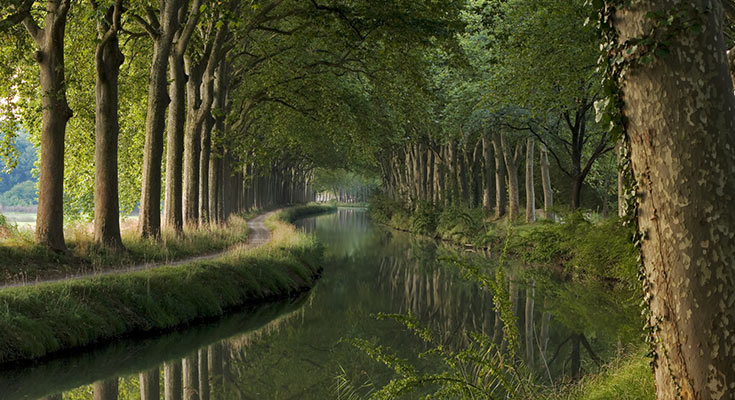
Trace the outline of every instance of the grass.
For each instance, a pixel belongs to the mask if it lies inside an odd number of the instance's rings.
[[[0,292],[0,364],[38,358],[57,352],[129,335],[170,330],[202,319],[221,316],[228,310],[259,302],[269,301],[294,295],[310,289],[319,273],[323,251],[321,246],[310,236],[300,232],[286,221],[305,215],[325,211],[323,207],[303,206],[281,212],[265,221],[274,236],[269,243],[253,250],[245,250],[244,246],[239,246],[221,258],[176,266],[162,267],[144,271],[5,289]]]
[[[88,272],[119,269],[150,262],[165,262],[224,250],[247,240],[247,225],[244,217],[234,216],[229,219],[227,224],[190,228],[186,228],[183,235],[178,235],[172,231],[164,231],[160,240],[141,238],[136,232],[134,224],[124,224],[122,234],[125,251],[112,251],[99,247],[94,241],[88,224],[68,225],[65,234],[68,250],[64,253],[57,253],[35,244],[32,232],[10,223],[0,224],[0,283],[8,283],[57,278]]]
[[[578,383],[571,387],[566,389],[559,393],[549,396],[550,399],[565,400],[652,400],[656,398],[653,373],[650,364],[650,359],[645,356],[641,350],[614,360],[603,367],[602,371],[597,374],[588,374]]]

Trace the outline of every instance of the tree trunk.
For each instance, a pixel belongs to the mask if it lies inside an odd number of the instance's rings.
[[[578,175],[571,178],[571,194],[570,209],[573,211],[577,210],[580,206],[581,198],[581,192],[584,180],[584,176]]]
[[[169,77],[171,81],[169,91],[171,102],[169,106],[167,132],[166,175],[164,208],[165,212],[164,219],[164,226],[172,228],[178,233],[183,232],[183,167],[186,112],[186,88],[187,76],[185,70],[184,55],[199,17],[201,0],[195,0],[192,4],[190,14],[186,23],[176,34],[175,45],[172,49],[169,59]],[[179,19],[179,23],[184,22]]]
[[[506,180],[505,175],[505,163],[503,159],[503,154],[501,142],[501,134],[497,133],[493,135],[492,141],[494,153],[495,167],[495,177],[496,197],[495,214],[496,220],[506,215],[507,193],[505,184]]]
[[[42,93],[42,118],[39,193],[35,234],[37,243],[57,251],[62,251],[66,249],[63,231],[63,188],[64,166],[64,145],[66,124],[73,114],[67,103],[65,87],[64,40],[68,12],[71,5],[71,0],[48,0],[46,8],[45,25],[42,30],[38,27],[32,17],[28,16],[23,20],[23,24],[38,46],[35,56],[40,68],[39,81]]]
[[[199,209],[198,213],[199,217],[199,225],[206,225],[209,221],[209,169],[211,150],[211,135],[214,122],[213,117],[207,116],[202,126],[199,168],[199,202],[198,200]]]
[[[104,21],[100,23],[98,42],[95,55],[96,67],[95,159],[94,222],[94,238],[97,243],[107,247],[119,249],[123,247],[120,233],[118,185],[118,145],[119,129],[118,106],[119,69],[125,59],[119,47],[118,34],[121,22],[122,2],[120,1],[107,10]]]
[[[177,361],[166,362],[164,365],[164,400],[181,400],[183,395],[182,386],[182,362],[177,360]]]
[[[621,139],[616,146],[616,153],[618,170],[617,177],[617,194],[618,216],[620,218],[624,217],[626,208],[625,199],[625,174],[622,168],[622,150],[621,148],[624,144]]]
[[[527,138],[526,161],[526,173],[525,177],[526,193],[526,223],[531,223],[536,221],[535,202],[534,175],[535,140],[532,138]]]
[[[164,210],[164,226],[171,228],[179,234],[183,231],[182,187],[183,179],[184,135],[186,108],[186,75],[184,71],[183,60],[173,54],[170,60],[169,74],[171,81],[169,92],[171,100],[168,113],[166,165],[166,176]]]
[[[153,53],[149,80],[143,167],[141,200],[138,229],[142,237],[156,237],[160,235],[161,220],[160,216],[161,198],[161,173],[163,149],[163,137],[165,126],[165,111],[170,101],[167,91],[167,78],[168,60],[171,50],[174,35],[178,28],[178,13],[180,6],[177,1],[167,1],[161,0],[160,23],[159,34],[154,38]]]
[[[638,229],[644,236],[641,246],[645,269],[645,294],[650,303],[650,320],[656,353],[654,368],[658,399],[729,399],[735,397],[735,268],[735,215],[731,208],[735,201],[735,105],[725,50],[721,1],[696,0],[685,3],[694,6],[702,23],[701,31],[688,30],[676,34],[669,43],[670,55],[655,58],[650,65],[634,67],[626,74],[622,82],[624,109],[631,149],[631,159],[638,190]],[[631,9],[617,12],[617,24],[621,43],[650,31],[650,13],[679,6],[675,1],[641,0]]]
[[[187,115],[184,139],[183,173],[184,177],[183,184],[183,219],[185,225],[198,225],[199,211],[199,170],[202,121],[197,117],[201,104],[201,90],[204,71],[204,61],[194,62],[190,57],[185,57],[186,72],[188,77],[186,89],[187,95]]]
[[[139,376],[140,382],[140,388],[141,400],[159,400],[160,392],[160,372],[158,368],[154,368],[147,371],[141,372]]]
[[[734,47],[727,52],[728,56],[729,72],[730,70],[731,80],[732,84],[735,85],[735,47]]]
[[[555,220],[555,217],[553,213],[553,192],[550,175],[550,169],[548,155],[548,150],[544,144],[540,144],[540,163],[542,180],[542,184],[544,196],[544,215],[546,219]]]
[[[118,400],[118,378],[112,378],[107,380],[95,382],[93,385],[93,400]]]
[[[520,142],[516,146],[515,152],[511,154],[512,148],[505,138],[505,135],[501,134],[500,139],[508,177],[509,207],[510,205],[510,217],[512,220],[518,218],[520,211],[518,172],[518,162],[520,150]]]
[[[491,195],[492,197],[493,179],[491,151],[491,142],[485,137],[482,138],[483,158],[483,177],[482,204],[486,214],[489,214],[492,208],[492,202]]]

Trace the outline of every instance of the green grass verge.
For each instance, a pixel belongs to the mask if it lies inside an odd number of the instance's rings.
[[[65,232],[68,251],[61,253],[57,253],[35,243],[32,232],[7,223],[3,224],[0,217],[0,283],[4,284],[42,279],[53,279],[88,272],[121,269],[134,265],[151,262],[164,262],[221,251],[245,241],[247,237],[247,226],[245,218],[238,216],[232,216],[227,224],[206,226],[194,228],[186,228],[183,235],[178,235],[171,231],[164,231],[160,240],[152,238],[141,238],[136,231],[135,224],[125,224],[122,234],[125,251],[112,251],[99,247],[94,241],[88,225],[68,226]]]
[[[560,393],[550,396],[549,399],[560,400],[652,400],[656,398],[653,372],[650,365],[650,359],[641,352],[637,352],[617,359],[606,365],[600,373],[587,375],[578,383]]]
[[[274,236],[269,243],[253,250],[246,250],[243,245],[218,259],[177,266],[162,267],[138,272],[0,290],[0,364],[42,357],[52,353],[133,334],[168,330],[201,319],[221,316],[228,310],[248,304],[282,298],[302,292],[310,288],[319,274],[324,249],[313,238],[285,222],[303,216],[326,211],[322,206],[301,206],[280,212],[265,221]]]

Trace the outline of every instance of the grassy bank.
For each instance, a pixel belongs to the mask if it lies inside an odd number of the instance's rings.
[[[564,215],[561,222],[555,223],[541,219],[534,223],[528,224],[517,221],[510,222],[506,219],[497,220],[487,217],[481,208],[448,207],[440,209],[430,205],[420,205],[414,210],[410,210],[400,203],[383,198],[377,198],[369,207],[371,219],[397,229],[442,240],[466,247],[483,248],[497,254],[503,250],[508,239],[508,251],[510,255],[520,258],[529,266],[537,266],[563,273],[569,279],[590,279],[614,282],[631,287],[638,285],[638,271],[637,250],[631,242],[632,231],[615,219],[600,219],[579,212]]]
[[[654,400],[656,396],[653,373],[650,364],[651,359],[645,356],[644,352],[640,351],[628,355],[622,356],[612,361],[603,367],[602,371],[596,374],[587,375],[577,384],[561,392],[548,396],[554,400]]]
[[[328,211],[323,206],[302,206],[279,212],[265,221],[273,235],[270,243],[246,252],[243,246],[218,259],[124,274],[6,289],[0,291],[0,363],[38,358],[60,351],[114,339],[123,336],[169,330],[202,319],[220,316],[228,310],[249,304],[283,298],[308,290],[318,276],[323,252],[321,247],[312,237],[300,232],[286,222],[302,216]]]

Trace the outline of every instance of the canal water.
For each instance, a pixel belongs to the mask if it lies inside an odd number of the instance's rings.
[[[356,346],[357,341],[380,346],[406,359],[422,371],[434,371],[441,363],[433,356],[417,356],[431,348],[393,319],[378,319],[380,313],[411,315],[432,331],[437,342],[449,349],[462,349],[471,341],[469,332],[477,332],[498,340],[501,322],[495,315],[490,292],[466,278],[461,264],[486,265],[492,271],[492,257],[474,255],[424,239],[386,229],[370,223],[365,209],[341,208],[335,213],[297,221],[298,227],[316,236],[325,247],[325,268],[322,278],[311,292],[298,299],[245,310],[214,321],[156,337],[131,339],[61,355],[35,364],[0,368],[0,399],[109,400],[152,399],[337,399],[340,382],[348,381],[363,394],[386,383],[395,376],[392,370],[377,362]],[[595,367],[599,361],[609,359],[625,345],[639,341],[639,327],[632,298],[628,293],[611,292],[604,287],[558,282],[549,273],[527,274],[520,260],[507,265],[509,301],[517,317],[521,357],[528,359],[539,381],[559,381]]]

